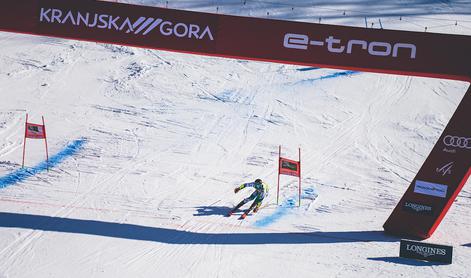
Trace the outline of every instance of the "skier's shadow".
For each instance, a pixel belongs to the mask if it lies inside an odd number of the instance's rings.
[[[202,216],[221,215],[227,215],[231,208],[226,206],[203,206],[199,207],[196,207],[196,211],[198,211],[192,216]]]

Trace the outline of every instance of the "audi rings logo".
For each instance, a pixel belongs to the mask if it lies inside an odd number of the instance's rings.
[[[444,137],[443,142],[446,146],[450,147],[454,147],[464,149],[471,149],[471,138],[468,138],[448,135]]]

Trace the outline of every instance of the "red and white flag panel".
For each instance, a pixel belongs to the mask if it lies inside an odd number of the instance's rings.
[[[280,157],[279,162],[279,172],[280,174],[289,175],[293,176],[300,177],[300,162]]]
[[[46,151],[46,159],[48,162],[48,151],[46,133],[45,126],[44,117],[42,117],[42,124],[37,124],[29,123],[28,120],[28,114],[26,115],[25,128],[25,133],[23,146],[23,150],[22,167],[24,167],[25,160],[26,146],[26,139],[44,139]]]
[[[33,124],[31,123],[26,123],[26,129],[25,136],[26,138],[35,139],[45,139],[46,137],[45,129],[44,125]]]

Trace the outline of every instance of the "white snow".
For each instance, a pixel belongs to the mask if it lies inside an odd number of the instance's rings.
[[[56,155],[76,140],[85,140],[83,147],[56,166],[0,190],[0,218],[8,220],[0,224],[0,277],[374,277],[469,277],[471,272],[471,192],[468,183],[429,242],[454,245],[453,265],[441,265],[398,258],[400,239],[383,234],[382,226],[431,150],[470,84],[454,81],[356,72],[338,76],[343,71],[208,57],[68,40],[0,33],[0,178],[20,169],[21,162],[25,114],[29,113],[32,122],[39,122],[45,116],[50,156]],[[336,24],[364,27],[365,19],[376,28],[380,18],[384,28],[436,32],[471,35],[471,6],[465,1],[351,1],[325,1],[312,5],[310,1],[292,1],[226,1],[168,1],[171,8],[265,17],[303,21]],[[259,177],[271,184],[271,193],[262,210],[243,221],[222,216],[250,192],[246,190],[234,195],[233,187]],[[299,146],[302,151],[302,181],[304,190],[301,208],[297,207],[297,179],[282,175],[281,207],[276,206],[277,159],[279,145],[283,145],[283,156],[297,160]],[[40,140],[27,140],[26,166],[34,168],[44,160],[44,143]],[[125,1],[163,7],[166,1]]]

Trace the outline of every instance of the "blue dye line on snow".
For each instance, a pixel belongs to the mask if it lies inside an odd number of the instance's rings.
[[[356,71],[344,71],[342,72],[338,72],[324,76],[319,77],[319,78],[310,79],[310,81],[314,81],[328,79],[340,77],[344,76],[348,76],[360,73]]]
[[[284,202],[281,206],[277,208],[273,214],[256,221],[254,224],[255,227],[265,227],[277,221],[289,213],[291,209],[295,207],[295,201],[293,198],[289,198],[288,200]]]
[[[309,67],[307,68],[301,68],[296,70],[299,71],[308,71],[320,69],[316,67]]]
[[[350,70],[346,70],[348,71],[342,71],[338,72],[323,76],[319,77],[318,80],[333,78],[335,78],[343,76],[347,76],[357,74],[361,72]]]
[[[67,145],[63,150],[49,158],[49,162],[44,161],[33,167],[26,167],[15,171],[7,175],[0,178],[0,189],[13,185],[48,169],[48,168],[52,168],[63,162],[66,159],[74,155],[82,149],[84,144],[86,143],[86,139],[82,138],[74,141]]]
[[[254,223],[254,226],[259,228],[268,226],[274,223],[291,212],[291,210],[297,206],[297,201],[293,198],[288,198],[282,205],[276,209],[274,213],[259,220]],[[318,197],[318,193],[316,189],[310,187],[304,189],[300,199],[309,199],[313,201]]]
[[[362,72],[354,71],[344,71],[340,72],[335,72],[335,73],[310,79],[299,81],[301,82],[296,82],[299,83],[312,82],[322,80],[336,78],[345,76],[349,76],[361,73]]]

